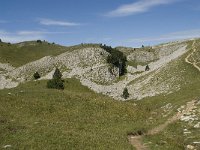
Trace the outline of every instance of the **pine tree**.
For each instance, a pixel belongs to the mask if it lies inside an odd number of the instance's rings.
[[[59,69],[57,67],[53,75],[53,79],[61,79],[62,75]]]
[[[37,72],[35,72],[34,75],[33,75],[35,80],[39,79],[40,78],[40,74]]]
[[[145,71],[149,71],[150,69],[149,65],[147,65],[145,69]]]
[[[127,88],[124,88],[123,95],[122,95],[124,99],[127,99],[129,97],[129,93]]]

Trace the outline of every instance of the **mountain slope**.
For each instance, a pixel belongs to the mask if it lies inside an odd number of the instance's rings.
[[[136,67],[128,66],[128,73],[124,76],[118,78],[118,67],[111,74],[110,69],[111,65],[107,63],[106,59],[109,54],[103,49],[98,46],[94,47],[90,46],[79,48],[64,52],[55,56],[46,56],[42,58],[15,68],[7,64],[1,64],[0,81],[2,90],[0,90],[0,140],[0,147],[3,148],[9,145],[12,149],[110,149],[117,150],[125,149],[130,150],[135,148],[128,142],[128,135],[132,135],[140,133],[144,134],[142,144],[146,145],[149,149],[175,149],[179,150],[184,149],[191,145],[198,149],[199,134],[199,128],[197,128],[200,116],[199,111],[200,107],[199,103],[200,93],[200,73],[194,64],[199,65],[200,52],[200,40],[196,39],[182,42],[169,43],[160,45],[153,47],[154,51],[157,51],[157,59],[150,62],[143,61],[150,66],[150,71],[145,71],[145,65]],[[46,88],[46,80],[51,78],[55,67],[59,67],[64,76],[65,84],[65,90],[61,91]],[[163,125],[178,112],[185,112],[187,102],[193,101],[195,100],[194,106],[192,111],[186,114],[184,113],[176,122],[172,122],[154,134],[145,136],[145,133]],[[125,100],[121,97],[124,87],[127,87],[130,94],[129,99],[124,102],[114,100]],[[33,81],[32,76],[35,71],[39,71],[42,76],[41,80]],[[127,56],[136,55],[140,49],[136,51],[128,51]],[[3,89],[10,84],[8,88],[17,86],[16,88],[8,89]],[[137,60],[143,60],[143,55],[141,55]],[[185,133],[187,129],[191,134]],[[141,101],[134,101],[136,99]]]
[[[50,43],[46,42],[40,42],[33,41],[29,42],[24,42],[16,44],[3,43],[0,43],[0,62],[3,63],[8,63],[13,66],[16,67],[18,67],[27,63],[30,62],[34,61],[43,57],[47,55],[57,55],[67,50],[66,47]]]
[[[38,71],[42,77],[41,79],[51,79],[56,66],[61,69],[64,78],[75,77],[80,80],[82,84],[88,87],[98,93],[104,94],[120,100],[124,100],[121,96],[125,87],[127,87],[130,94],[129,99],[141,99],[149,96],[153,96],[161,94],[167,94],[178,91],[182,86],[185,79],[184,70],[180,70],[185,62],[183,58],[188,51],[191,51],[192,47],[191,46],[194,41],[198,44],[198,40],[188,40],[190,41],[174,42],[151,47],[146,47],[139,49],[129,49],[127,55],[128,62],[135,61],[137,66],[136,67],[128,65],[127,67],[128,73],[123,77],[118,80],[119,69],[107,63],[107,58],[110,54],[98,45],[85,45],[88,47],[82,47],[80,46],[76,49],[72,49],[56,56],[46,56],[40,59],[12,69],[7,66],[7,71],[3,71],[0,75],[2,84],[0,88],[16,87],[19,83],[32,80],[34,72]],[[150,71],[145,71],[146,64],[144,66],[138,65],[139,63],[148,64]],[[195,51],[193,55],[197,55],[199,51]]]
[[[186,43],[184,42],[185,43],[180,43],[173,49],[168,53],[165,55],[163,55],[163,51],[162,49],[160,50],[161,56],[157,61],[150,63],[149,62],[150,69],[149,71],[145,71],[145,66],[139,66],[136,68],[134,68],[130,66],[128,66],[128,73],[124,78],[124,79],[116,83],[107,86],[105,85],[100,85],[92,82],[87,79],[85,79],[81,80],[82,84],[86,86],[91,87],[91,89],[99,93],[102,93],[111,96],[116,99],[119,99],[124,100],[121,96],[125,87],[127,87],[130,93],[130,98],[128,99],[140,99],[149,96],[154,96],[158,94],[160,94],[160,92],[156,91],[153,86],[152,87],[150,83],[150,88],[152,88],[152,90],[147,89],[147,92],[148,90],[150,94],[146,93],[145,95],[143,91],[142,91],[146,86],[147,82],[149,82],[153,72],[153,74],[157,73],[159,77],[162,74],[159,74],[160,70],[167,67],[167,65],[168,67],[170,62],[174,62],[178,59],[189,50]],[[168,85],[163,83],[164,88]],[[165,90],[162,88],[157,88],[160,90]],[[167,94],[171,91],[166,91]],[[138,83],[134,83],[135,80]],[[143,78],[140,80],[138,79]]]
[[[78,78],[83,77],[87,78],[94,82],[101,83],[108,83],[114,81],[119,74],[117,68],[107,63],[107,58],[110,53],[107,52],[98,45],[81,45],[77,46],[71,47],[65,52],[56,56],[46,56],[38,60],[33,61],[18,67],[10,69],[12,67],[7,64],[0,64],[4,70],[0,74],[0,78],[1,82],[0,89],[5,88],[9,88],[16,87],[19,83],[28,81],[33,80],[33,75],[36,71],[39,72],[42,77],[41,79],[48,79],[52,78],[53,72],[57,66],[62,72],[64,78],[68,77],[72,77],[74,76]]]
[[[126,138],[127,133],[135,128],[139,128],[141,124],[140,120],[143,116],[145,112],[142,106],[137,108],[133,103],[125,103],[113,100],[105,96],[96,94],[86,87],[82,86],[78,80],[74,79],[65,79],[65,90],[61,91],[57,90],[50,90],[46,88],[46,81],[29,82],[12,89],[5,89],[0,91],[0,147],[2,148],[6,145],[10,145],[14,149],[44,149],[48,150],[53,149],[101,149],[125,149],[130,150],[132,149]]]

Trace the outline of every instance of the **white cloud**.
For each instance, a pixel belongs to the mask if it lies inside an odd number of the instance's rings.
[[[44,19],[39,19],[39,23],[43,25],[52,26],[69,26],[67,27],[72,26],[78,26],[82,24],[71,22],[63,21],[48,19],[46,19],[42,18]]]
[[[40,35],[53,34],[66,34],[71,32],[56,32],[42,31],[34,31],[28,30],[30,31],[18,31],[17,34],[20,35]]]
[[[119,17],[132,15],[145,12],[149,11],[150,9],[154,7],[159,5],[163,5],[171,3],[176,1],[178,0],[140,0],[140,1],[129,4],[126,4],[121,6],[114,10],[107,13],[106,16],[111,17]]]
[[[4,30],[0,30],[0,39],[2,39],[2,41],[7,42],[15,43],[24,41],[28,41],[42,39],[47,39],[47,35],[54,34],[66,34],[70,32],[57,32],[41,31],[33,31],[35,30],[31,31],[32,30],[26,31],[22,31],[12,32],[8,32]]]
[[[0,37],[2,41],[7,42],[15,43],[24,41],[28,41],[42,39],[46,38],[42,35],[21,35],[17,33],[11,33],[4,31],[0,31]]]
[[[43,36],[18,36],[14,35],[8,36],[9,35],[5,35],[1,37],[2,41],[7,42],[16,43],[25,41],[29,41],[41,39],[45,39],[44,38]]]
[[[134,43],[139,42],[158,42],[165,41],[180,40],[188,39],[193,38],[199,38],[200,36],[200,29],[196,29],[192,30],[189,30],[177,32],[172,33],[164,35],[163,35],[156,37],[152,37],[136,38],[126,40],[126,42],[136,42]]]

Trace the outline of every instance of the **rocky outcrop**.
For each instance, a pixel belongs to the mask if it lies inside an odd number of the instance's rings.
[[[130,95],[128,99],[141,99],[145,97],[154,96],[160,94],[168,94],[175,91],[180,89],[179,81],[183,79],[175,74],[172,76],[168,75],[171,69],[171,65],[168,64],[172,62],[176,65],[175,63],[178,58],[187,52],[187,44],[184,42],[176,44],[174,43],[162,45],[157,46],[152,48],[147,51],[142,50],[142,51],[137,50],[130,54],[128,57],[129,60],[136,60],[142,62],[151,62],[147,65],[150,67],[150,71],[145,71],[145,66],[137,66],[137,68],[130,66],[127,67],[128,72],[125,76],[120,79],[119,76],[119,69],[107,63],[106,57],[110,54],[101,48],[93,48],[95,47],[79,49],[72,51],[63,53],[55,57],[51,56],[47,56],[40,59],[17,68],[14,68],[6,73],[1,74],[0,83],[2,83],[1,89],[6,87],[6,83],[10,82],[10,87],[14,87],[18,85],[18,83],[25,82],[33,79],[33,75],[37,70],[40,74],[42,79],[51,79],[55,69],[57,67],[60,69],[63,75],[63,78],[70,78],[74,77],[80,79],[81,83],[96,92],[104,94],[114,98],[118,100],[124,100],[121,95],[122,95],[124,88],[128,89]],[[158,76],[163,74],[165,74],[164,78]]]
[[[104,50],[101,48],[83,48],[85,49],[81,49],[75,50],[71,52],[66,52],[55,57],[49,56],[44,57],[36,61],[29,63],[17,68],[13,68],[6,66],[8,72],[4,74],[2,74],[2,78],[3,76],[7,76],[10,80],[8,81],[16,80],[16,83],[19,83],[29,81],[33,79],[33,75],[36,71],[39,72],[42,77],[41,79],[49,79],[51,78],[55,68],[58,67],[63,72],[63,76],[64,78],[71,77],[75,77],[79,78],[84,77],[89,79],[94,82],[101,83],[105,83],[105,84],[113,82],[118,76],[119,73],[117,68],[116,67],[112,67],[108,64],[107,63],[106,59],[109,54]],[[1,83],[5,83],[5,81],[3,77],[0,81]],[[18,84],[12,84],[14,88]],[[6,84],[2,84],[2,89],[4,86]]]
[[[135,51],[129,55],[127,56],[127,60],[130,61],[141,62],[143,63],[153,61],[157,59],[158,58],[156,54],[154,52],[150,52],[141,50],[136,50],[138,51]]]

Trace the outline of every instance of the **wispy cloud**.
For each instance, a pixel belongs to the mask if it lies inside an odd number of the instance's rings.
[[[0,30],[0,35],[5,34],[10,34],[8,32],[4,30]]]
[[[126,40],[126,42],[130,42],[128,43],[132,42],[136,43],[139,42],[137,43],[144,42],[158,42],[165,41],[180,40],[188,39],[193,38],[199,38],[200,36],[200,29],[192,29],[194,30],[190,30],[184,31],[176,32],[164,35],[163,35],[156,37],[150,37],[138,38],[134,38]]]
[[[119,7],[118,8],[107,13],[106,16],[111,17],[119,17],[132,15],[145,12],[149,11],[150,9],[156,6],[160,5],[164,5],[169,4],[178,0],[138,0],[140,1],[129,4],[126,4]]]
[[[2,30],[0,30],[0,38],[3,40],[1,41],[15,43],[25,41],[35,40],[40,39],[44,39],[44,36],[40,34],[30,35],[21,35],[16,32],[17,33],[13,33]]]
[[[78,23],[65,21],[55,20],[50,19],[46,19],[42,18],[43,19],[39,19],[39,23],[42,25],[53,26],[64,26],[68,27],[73,26],[79,26],[82,24]]]
[[[2,39],[2,41],[7,42],[15,43],[25,41],[36,40],[40,39],[44,40],[42,39],[47,39],[48,36],[46,35],[55,34],[66,34],[70,32],[58,32],[42,31],[38,31],[34,30],[24,31],[26,30],[22,31],[10,32],[4,30],[0,30],[0,39]]]
[[[53,34],[67,34],[71,32],[56,32],[42,31],[38,31],[32,30],[34,31],[30,30],[25,30],[23,31],[18,31],[17,34],[20,35],[40,35]]]

